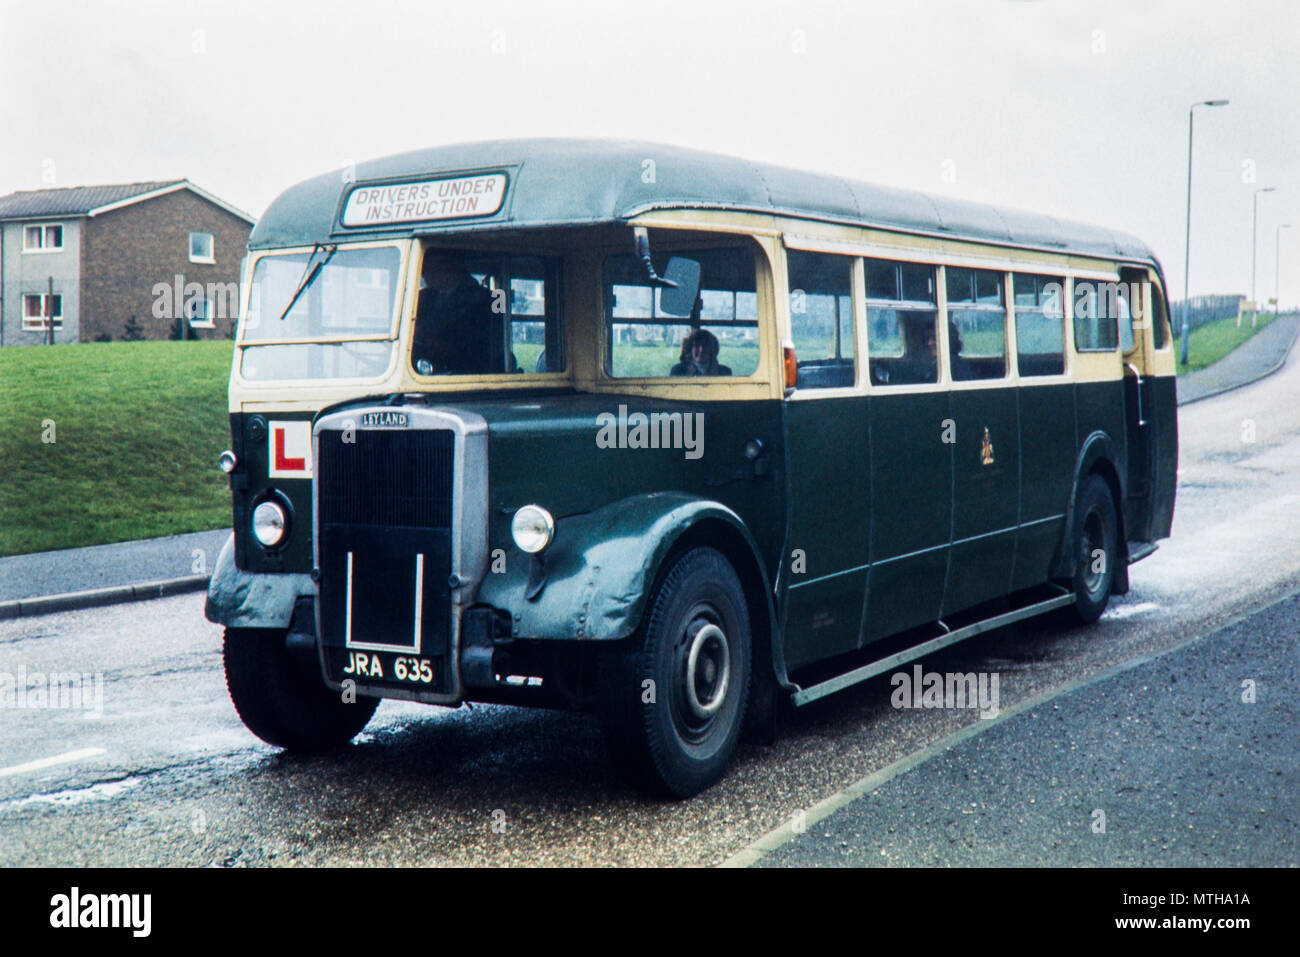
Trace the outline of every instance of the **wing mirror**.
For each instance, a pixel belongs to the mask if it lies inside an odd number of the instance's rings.
[[[634,227],[634,242],[636,254],[642,262],[651,285],[660,289],[659,307],[663,312],[673,316],[687,317],[692,315],[699,292],[701,267],[698,261],[684,257],[671,257],[664,275],[659,277],[652,264],[648,232],[645,227]]]

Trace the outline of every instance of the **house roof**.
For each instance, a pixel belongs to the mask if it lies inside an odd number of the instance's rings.
[[[182,189],[187,189],[253,224],[254,219],[249,215],[201,189],[185,179],[23,191],[0,196],[0,220],[32,219],[91,216]]]
[[[563,139],[518,139],[449,145],[381,158],[358,164],[352,177],[333,171],[291,187],[274,200],[250,235],[250,249],[398,235],[428,235],[441,232],[620,222],[652,209],[720,208],[786,215],[921,234],[1104,257],[1155,261],[1152,251],[1139,239],[1101,227],[1059,220],[1046,214],[1001,208],[750,161],[687,148],[634,141]],[[508,178],[505,199],[491,216],[349,228],[342,226],[342,212],[352,190],[376,184],[410,182],[501,171]]]

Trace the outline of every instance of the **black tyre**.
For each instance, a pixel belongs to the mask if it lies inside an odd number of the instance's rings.
[[[318,670],[286,649],[283,630],[226,628],[224,637],[223,656],[228,693],[243,723],[262,740],[292,752],[317,753],[345,744],[365,727],[378,705],[380,699],[358,695],[352,704],[325,685]]]
[[[1114,578],[1116,563],[1120,559],[1118,521],[1115,503],[1109,487],[1100,476],[1090,475],[1085,482],[1076,505],[1074,539],[1076,551],[1076,568],[1072,584],[1076,599],[1073,610],[1077,618],[1085,624],[1095,622],[1107,607]]]
[[[651,601],[647,615],[630,648],[609,654],[603,659],[599,693],[599,709],[612,758],[636,786],[659,795],[684,798],[705,789],[722,777],[739,740],[748,701],[751,670],[750,622],[741,581],[725,557],[712,548],[696,548],[675,561]]]

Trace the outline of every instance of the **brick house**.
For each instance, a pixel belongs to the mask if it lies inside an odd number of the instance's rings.
[[[140,338],[165,339],[175,336],[182,324],[188,338],[229,338],[237,314],[240,271],[253,218],[184,180],[15,192],[0,198],[0,346],[47,343],[48,317],[53,317],[55,343],[118,340],[126,337],[132,317]]]

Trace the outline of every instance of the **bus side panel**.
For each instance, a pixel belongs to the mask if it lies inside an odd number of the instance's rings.
[[[1054,555],[1061,539],[1070,496],[1077,453],[1075,430],[1075,387],[1070,383],[1023,387],[1019,390],[1022,458],[1021,509],[1012,591],[1032,587],[1048,580]]]
[[[866,585],[870,523],[870,474],[867,446],[868,436],[867,399],[864,395],[800,400],[785,402],[790,531],[783,560],[789,563],[784,635],[787,666],[791,668],[857,649],[859,642]]]
[[[1082,450],[1084,442],[1091,433],[1099,431],[1110,437],[1121,460],[1114,463],[1121,480],[1127,473],[1127,463],[1123,458],[1127,446],[1125,417],[1124,384],[1121,378],[1078,382],[1075,387],[1076,421],[1076,455]],[[1123,515],[1123,501],[1116,503],[1117,512]]]
[[[942,440],[945,419],[950,415],[948,391],[872,396],[869,401],[871,440],[871,561],[866,608],[865,643],[940,618],[951,541],[953,445]]]
[[[1176,491],[1178,452],[1176,375],[1157,376],[1152,378],[1152,391],[1154,395],[1154,427],[1156,431],[1156,461],[1154,485],[1152,493],[1150,534],[1153,541],[1168,537],[1171,529]]]
[[[1011,583],[1016,539],[1020,484],[1020,442],[1016,390],[1011,384],[974,390],[955,389],[950,393],[952,416],[956,431],[953,453],[953,545],[943,604],[944,614],[952,614],[1007,593]]]

